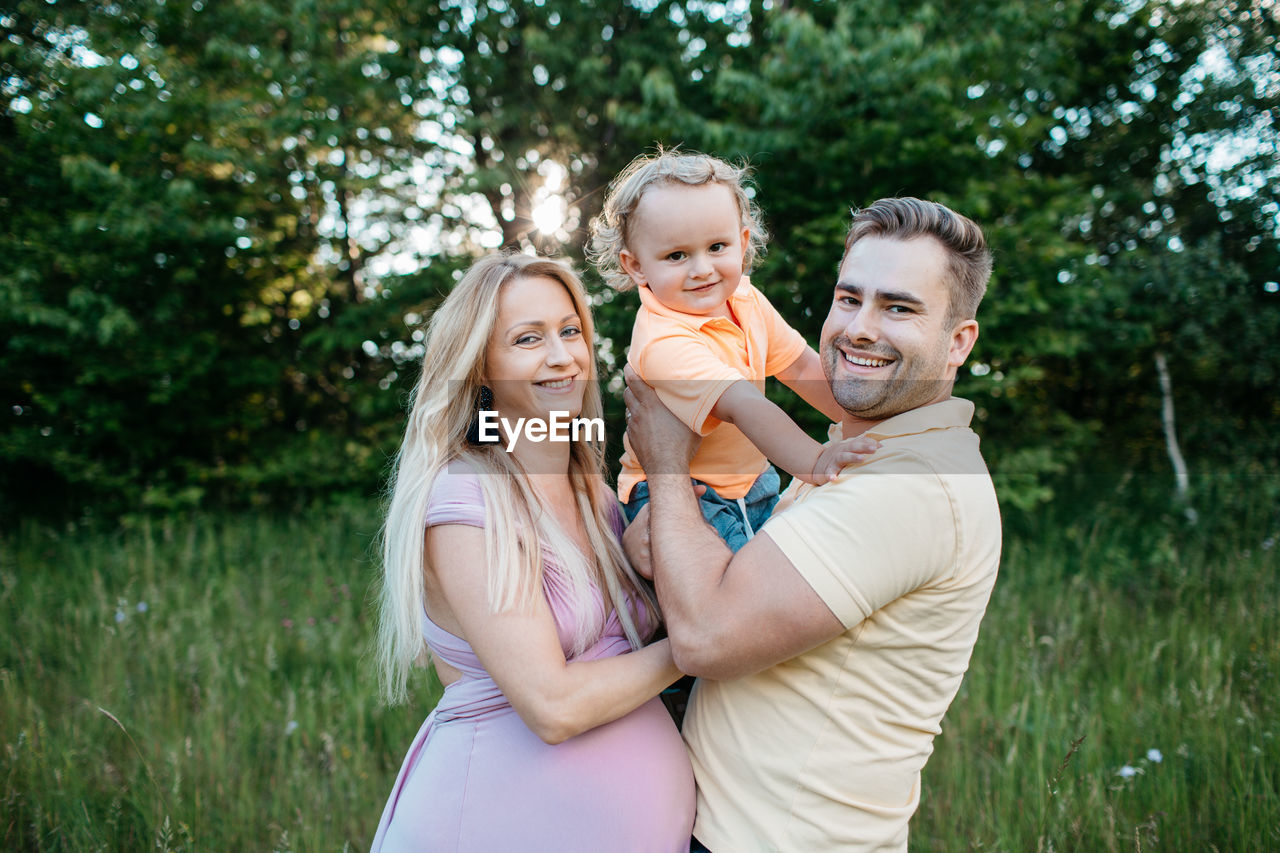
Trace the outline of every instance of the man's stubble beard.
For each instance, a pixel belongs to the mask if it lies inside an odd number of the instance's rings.
[[[900,352],[888,346],[869,347],[865,345],[855,346],[847,336],[839,336],[828,342],[822,354],[822,364],[833,395],[838,405],[852,416],[869,421],[880,421],[933,402],[949,395],[955,379],[914,379],[900,374],[905,366]],[[836,380],[838,361],[843,358],[836,344],[894,361],[894,374],[886,379],[859,379],[846,376]]]

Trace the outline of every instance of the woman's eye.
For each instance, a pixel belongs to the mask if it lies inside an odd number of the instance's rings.
[[[575,326],[570,326],[563,329],[561,333],[563,337],[573,337],[581,334],[581,329]]]
[[[537,341],[537,337],[533,335],[523,335],[516,339],[515,343],[518,345],[525,345],[533,343]]]

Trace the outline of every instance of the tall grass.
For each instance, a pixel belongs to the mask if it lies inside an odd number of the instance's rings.
[[[25,529],[4,541],[0,569],[0,610],[4,640],[0,669],[0,772],[5,850],[291,850],[366,849],[402,753],[435,697],[429,678],[419,679],[415,706],[384,710],[378,703],[367,655],[371,613],[365,600],[373,575],[368,546],[377,523],[370,517],[332,511],[311,517],[280,520],[248,516],[140,524],[111,534],[58,535],[47,530]]]
[[[1142,850],[1246,851],[1280,849],[1280,653],[1278,553],[1280,549],[1280,497],[1275,476],[1202,478],[1198,491],[1199,519],[1193,524],[1171,504],[1167,489],[1131,478],[1094,493],[1057,501],[1052,510],[1010,525],[998,580],[971,666],[924,774],[921,810],[913,823],[913,850],[1095,851]]]
[[[366,598],[374,574],[368,546],[377,523],[369,512],[333,509],[289,520],[246,515],[135,523],[109,533],[24,527],[0,542],[0,845],[4,850],[357,850],[366,849],[404,751],[440,689],[429,673],[417,678],[412,706],[382,709],[367,654],[372,614]],[[924,775],[922,806],[912,825],[913,850],[1258,850],[1280,848],[1278,553],[1280,495],[1274,478],[1201,481],[1196,526],[1168,508],[1168,495],[1136,478],[1085,497],[1059,499],[1051,512],[1010,519],[1001,574],[972,664]]]

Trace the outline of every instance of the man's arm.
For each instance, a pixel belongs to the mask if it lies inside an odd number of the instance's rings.
[[[655,393],[628,368],[626,372],[629,440],[649,478],[649,541],[653,577],[667,625],[676,664],[683,672],[722,680],[757,672],[826,642],[844,631],[844,627],[765,532],[759,534],[734,556],[702,518],[687,466],[697,445],[697,436],[662,406]]]

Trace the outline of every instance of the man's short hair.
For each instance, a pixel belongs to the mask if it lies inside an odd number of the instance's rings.
[[[947,320],[950,327],[961,321],[974,318],[992,272],[993,260],[980,227],[970,219],[938,203],[910,197],[880,199],[868,207],[853,212],[853,220],[846,239],[844,252],[846,256],[856,242],[869,236],[905,240],[921,237],[932,237],[940,243],[947,253],[950,297]]]

